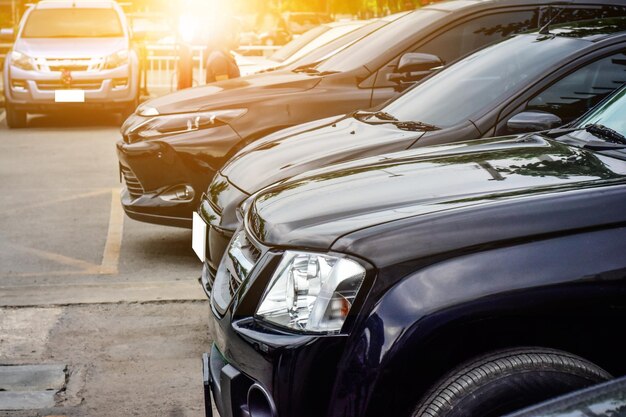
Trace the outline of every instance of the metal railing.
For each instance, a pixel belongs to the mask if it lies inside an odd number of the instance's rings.
[[[178,46],[173,44],[155,45],[154,44],[145,46],[145,65],[147,84],[146,86],[150,92],[157,94],[174,91],[177,85],[179,62],[179,50]],[[200,46],[195,46],[191,48],[192,53],[193,73],[193,86],[204,84],[205,76],[205,48]],[[251,52],[265,54],[272,53],[281,47],[279,46],[242,46],[236,51],[246,55]]]

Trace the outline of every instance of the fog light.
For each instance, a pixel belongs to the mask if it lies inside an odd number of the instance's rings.
[[[11,85],[13,90],[18,91],[27,91],[27,84],[25,80],[12,80]]]
[[[128,78],[117,78],[112,81],[113,88],[118,89],[126,88],[128,85]]]
[[[256,383],[250,387],[248,394],[248,410],[250,417],[277,417],[277,411],[274,403],[270,395],[263,387]]]
[[[193,200],[195,196],[195,192],[193,188],[189,185],[177,185],[169,188],[160,195],[163,200],[171,202],[189,202]]]

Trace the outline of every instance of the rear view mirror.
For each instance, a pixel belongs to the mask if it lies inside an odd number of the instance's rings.
[[[416,81],[428,75],[434,70],[443,66],[443,62],[438,56],[424,53],[407,53],[402,55],[394,73],[388,75],[387,80],[400,83],[405,82],[411,82]]]
[[[15,39],[15,33],[13,29],[11,28],[3,28],[1,29],[0,30],[0,41],[7,42],[13,42]]]
[[[550,113],[541,111],[524,111],[514,116],[507,121],[507,127],[509,132],[514,133],[523,133],[553,129],[562,125],[563,123],[560,117]]]

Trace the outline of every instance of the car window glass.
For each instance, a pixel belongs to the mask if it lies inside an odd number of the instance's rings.
[[[395,45],[400,44],[415,37],[425,28],[446,14],[443,12],[431,9],[420,9],[399,18],[376,31],[360,39],[349,48],[347,48],[328,59],[315,68],[321,72],[345,72],[354,70],[365,66],[389,49],[390,45]]]
[[[564,123],[569,123],[594,106],[626,81],[626,56],[625,51],[600,59],[581,68],[569,74],[538,94],[529,101],[526,110],[536,110],[549,112],[560,117]]]
[[[403,121],[420,121],[443,127],[450,127],[467,120],[471,120],[493,109],[494,105],[512,94],[517,94],[523,86],[527,85],[572,53],[587,45],[587,42],[569,38],[559,37],[550,38],[538,43],[535,35],[521,35],[488,47],[463,59],[454,65],[429,78],[389,103],[383,110]]]
[[[22,38],[86,38],[109,37],[124,37],[124,32],[119,17],[116,11],[112,9],[92,8],[77,8],[69,9],[58,8],[54,9],[41,9],[33,10],[28,17],[21,35]]]
[[[611,5],[599,6],[592,6],[582,7],[578,5],[574,7],[543,7],[540,20],[540,27],[546,24],[552,19],[552,24],[556,24],[584,20],[589,20],[601,18],[608,18],[626,16],[626,6]]]
[[[538,11],[525,10],[527,11],[515,11],[481,16],[461,24],[441,34],[419,47],[412,51],[432,54],[441,58],[445,65],[475,50],[515,33],[536,28],[538,20]],[[398,85],[395,83],[387,80],[387,75],[393,72],[397,64],[397,57],[392,63],[381,69],[376,82],[376,87],[388,87]]]

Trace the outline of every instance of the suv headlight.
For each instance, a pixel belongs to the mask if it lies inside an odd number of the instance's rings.
[[[245,114],[247,110],[243,109],[235,109],[231,110],[223,110],[192,113],[165,115],[157,116],[135,126],[129,133],[131,137],[131,141],[144,140],[165,136],[191,132],[214,127],[224,124],[237,118]]]
[[[301,332],[332,333],[340,331],[362,285],[366,274],[365,268],[355,261],[344,257],[304,252],[286,251],[276,271],[270,281],[256,313],[257,317],[277,325]]]
[[[126,64],[129,62],[129,50],[121,50],[107,57],[104,64],[104,69],[114,69]]]
[[[35,61],[30,57],[18,51],[11,51],[11,64],[18,68],[25,70],[34,70],[36,69],[35,65]]]

